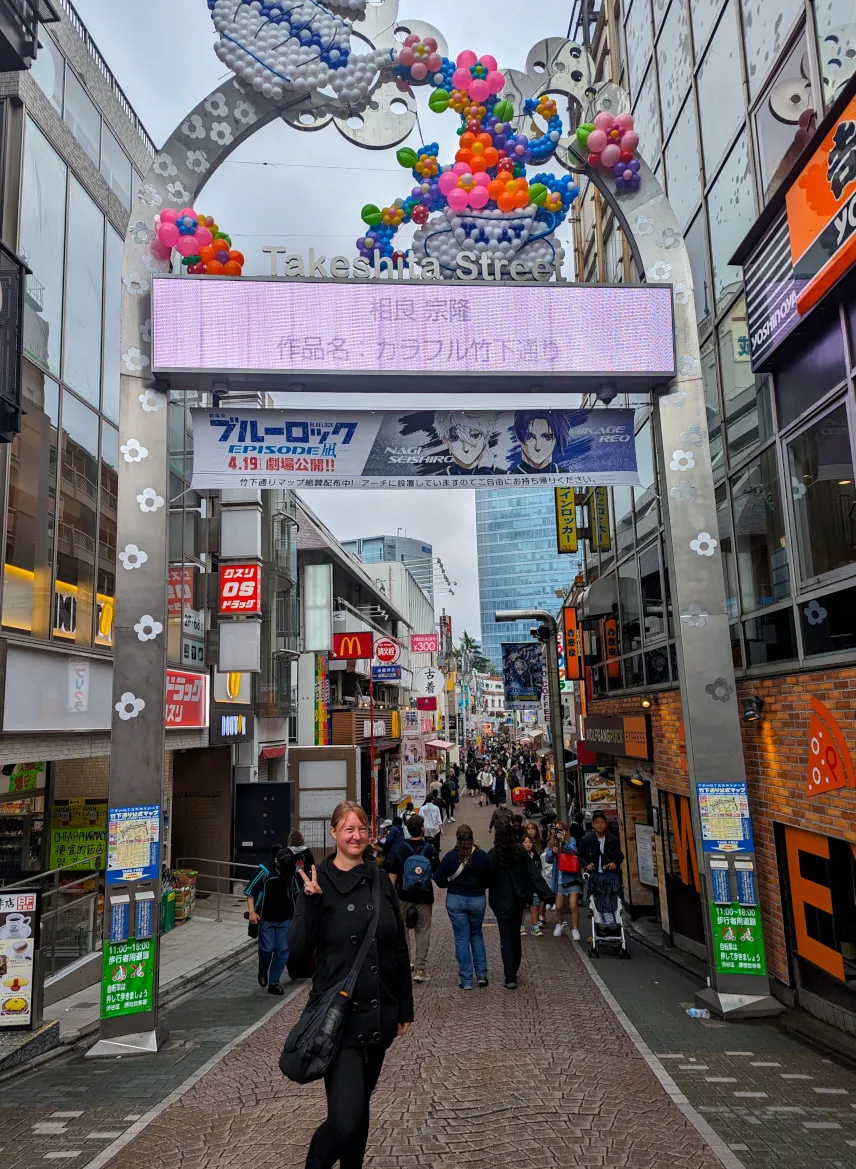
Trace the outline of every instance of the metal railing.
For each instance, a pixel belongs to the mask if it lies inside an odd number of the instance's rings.
[[[98,872],[103,862],[103,853],[97,853],[85,858],[78,858],[72,863],[44,873],[36,874],[10,885],[3,885],[0,892],[6,893],[18,890],[39,890],[42,906],[40,948],[44,978],[51,977],[64,967],[99,949],[101,944],[102,920],[98,910],[99,889]],[[89,868],[93,870],[92,874],[61,886],[61,874]],[[87,891],[85,885],[94,882],[94,888]]]
[[[216,888],[212,890],[202,890],[206,892],[216,892],[216,921],[221,922],[221,902],[224,891],[223,886],[225,882],[226,887],[225,892],[228,897],[238,897],[243,895],[234,893],[233,886],[238,883],[248,884],[258,870],[258,866],[200,857],[178,857],[173,866],[173,870],[191,869],[196,872],[197,888],[199,879],[215,882]],[[215,871],[203,871],[202,866],[207,866]],[[243,869],[243,873],[233,871]]]

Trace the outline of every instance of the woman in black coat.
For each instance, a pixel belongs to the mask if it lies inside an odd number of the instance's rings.
[[[338,1053],[324,1078],[329,1114],[310,1140],[306,1169],[362,1169],[370,1124],[370,1099],[380,1075],[386,1051],[395,1039],[406,1034],[413,1019],[412,983],[406,936],[394,889],[387,875],[363,857],[369,840],[368,818],[360,805],[348,802],[338,805],[331,818],[331,831],[337,850],[309,875],[303,874],[304,890],[297,903],[289,940],[291,955],[301,964],[315,956],[317,963],[309,1002],[320,996],[347,977],[373,916],[372,878],[378,872],[381,898],[377,932],[357,980]]]
[[[522,958],[521,931],[524,909],[532,895],[537,894],[546,904],[552,900],[552,891],[531,866],[524,849],[514,841],[511,825],[504,825],[495,831],[495,847],[488,853],[494,864],[489,891],[489,902],[497,920],[506,989],[517,989],[517,975]]]

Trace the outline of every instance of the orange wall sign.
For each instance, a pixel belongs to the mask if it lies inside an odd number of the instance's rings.
[[[797,298],[797,309],[802,316],[820,300],[856,260],[856,96],[842,112],[786,196],[787,217],[795,281],[802,286]]]
[[[832,897],[830,888],[802,877],[800,862],[800,851],[829,861],[829,842],[826,837],[791,827],[785,827],[789,882],[797,953],[839,980],[844,981],[844,967],[842,954],[813,938],[808,933],[806,908],[810,907],[832,915]]]
[[[692,874],[692,882],[697,892],[701,890],[699,869],[694,840],[689,800],[685,797],[668,792],[668,806],[681,882],[685,885],[690,886],[690,867]]]
[[[563,609],[564,639],[565,675],[567,680],[579,680],[581,676],[580,642],[578,621],[576,608],[566,607]]]
[[[607,673],[610,678],[620,677],[620,662],[618,658],[619,651],[618,622],[616,618],[609,618],[603,621],[603,632],[605,647],[605,657],[607,661]]]
[[[816,698],[810,697],[811,716],[809,730],[809,746],[806,791],[809,796],[846,787],[856,788],[856,774],[848,747],[840,726],[832,711]]]

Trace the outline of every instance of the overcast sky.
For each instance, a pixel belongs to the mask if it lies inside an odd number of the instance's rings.
[[[296,252],[353,255],[360,227],[359,210],[368,201],[380,206],[408,193],[413,180],[396,162],[394,150],[372,153],[348,143],[332,125],[317,133],[298,132],[278,122],[255,135],[209,182],[197,209],[215,216],[247,258],[246,274],[269,273],[269,257],[260,252],[263,244],[278,244]],[[161,145],[187,113],[227,75],[213,51],[214,33],[206,0],[74,0],[76,9],[156,143]],[[456,586],[454,596],[439,595],[436,604],[451,613],[456,636],[464,627],[476,634],[480,630],[473,494],[460,492],[376,491],[362,493],[321,490],[306,493],[307,501],[340,539],[395,533],[399,527],[432,544]],[[537,4],[461,4],[459,0],[400,0],[399,18],[429,20],[446,37],[452,57],[465,48],[495,55],[501,68],[523,69],[531,46],[546,36],[566,36],[571,0],[542,0]],[[408,142],[416,147],[422,141],[453,142],[456,120],[453,114],[431,115],[420,92],[420,120],[424,139],[416,127]],[[451,386],[448,397],[430,404],[462,406],[466,400]],[[390,407],[428,402],[394,395]],[[500,405],[495,395],[489,395],[483,405]]]

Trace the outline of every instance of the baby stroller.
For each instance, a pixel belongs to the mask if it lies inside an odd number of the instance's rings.
[[[611,872],[594,872],[586,875],[588,903],[590,912],[591,932],[588,951],[590,957],[600,957],[600,945],[613,945],[619,947],[619,957],[625,959],[630,957],[623,921],[622,884],[620,874]]]

